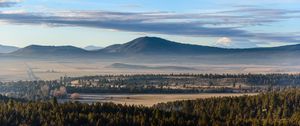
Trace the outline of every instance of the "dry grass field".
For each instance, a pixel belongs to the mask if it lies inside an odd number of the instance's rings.
[[[159,103],[176,101],[181,100],[191,100],[204,98],[221,97],[231,97],[235,96],[252,95],[257,95],[257,93],[203,93],[199,94],[132,94],[128,95],[124,94],[119,95],[107,94],[80,94],[80,99],[75,100],[78,101],[85,103],[102,102],[111,102],[119,104],[135,105],[152,106],[155,104]],[[69,100],[64,100],[67,101]]]

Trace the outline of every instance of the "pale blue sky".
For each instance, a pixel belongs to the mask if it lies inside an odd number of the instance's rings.
[[[82,47],[89,45],[106,46],[113,44],[126,42],[138,37],[147,36],[153,36],[162,37],[171,40],[182,42],[202,45],[219,46],[233,48],[243,48],[261,46],[274,46],[300,43],[300,24],[300,13],[299,0],[190,0],[186,1],[180,0],[0,0],[0,44],[7,45],[13,45],[23,47],[31,44],[50,45],[72,45]]]

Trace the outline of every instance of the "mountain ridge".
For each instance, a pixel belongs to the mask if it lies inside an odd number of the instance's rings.
[[[27,46],[11,53],[9,54],[14,55],[21,56],[32,55],[30,56],[39,55],[69,55],[80,54],[87,53],[89,52],[85,50],[77,47],[68,45],[64,46],[48,46],[34,45],[30,45],[28,46]]]
[[[65,46],[51,46],[31,45],[24,48],[19,49],[9,54],[15,56],[29,56],[56,55],[79,55],[77,56],[86,55],[96,56],[99,55],[127,55],[131,56],[138,55],[228,55],[232,54],[237,55],[243,55],[247,54],[251,55],[255,54],[264,53],[264,55],[273,55],[282,53],[283,54],[287,53],[288,54],[300,54],[300,44],[275,47],[263,47],[255,48],[237,49],[233,49],[216,47],[197,45],[181,43],[168,40],[156,37],[149,37],[140,37],[126,43],[122,44],[115,44],[101,49],[89,51],[84,49],[69,45]]]
[[[163,53],[170,54],[176,52],[185,53],[189,54],[196,53],[200,51],[204,54],[204,51],[214,52],[212,51],[228,50],[224,48],[223,48],[204,46],[200,45],[196,45],[180,43],[156,37],[140,37],[124,44],[116,44],[102,49],[103,52],[109,53],[113,53],[132,54],[140,53],[151,54]]]
[[[15,51],[19,49],[18,47],[13,46],[1,45],[0,43],[0,53],[10,53]]]

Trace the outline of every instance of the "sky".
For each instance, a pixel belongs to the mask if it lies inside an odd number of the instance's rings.
[[[194,44],[232,48],[270,47],[283,45],[300,44],[300,0],[185,0],[82,0],[0,0],[0,44],[24,47],[32,44],[45,45],[73,45],[79,47],[84,47],[90,45],[105,47],[105,46],[124,43],[139,37],[148,36],[155,36],[178,42]]]

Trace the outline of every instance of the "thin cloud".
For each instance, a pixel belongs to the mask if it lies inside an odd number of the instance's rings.
[[[0,12],[0,20],[10,23],[17,24],[38,25],[47,25],[53,27],[61,27],[65,26],[84,27],[111,29],[123,31],[164,34],[171,35],[179,35],[201,37],[222,37],[224,36],[236,39],[248,39],[252,41],[267,41],[296,42],[300,42],[299,34],[290,33],[263,33],[251,32],[242,28],[255,25],[268,25],[269,23],[296,18],[299,18],[299,10],[266,9],[255,9],[247,7],[243,7],[235,10],[211,12],[212,13],[189,13],[183,14],[164,12],[141,12],[137,13],[131,12],[120,12],[98,11],[70,11],[50,13],[28,13],[24,12],[20,13],[10,13]]]
[[[20,0],[0,0],[0,7],[2,8],[6,7],[10,7],[14,6],[20,2],[22,1]]]

